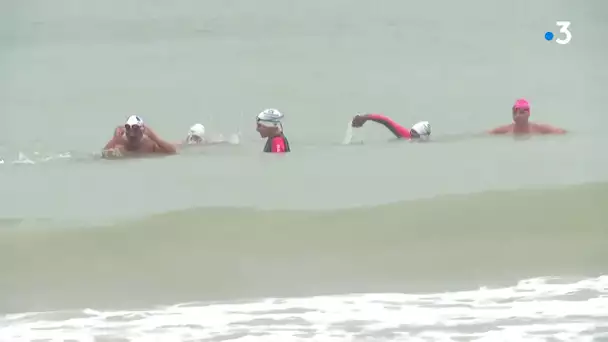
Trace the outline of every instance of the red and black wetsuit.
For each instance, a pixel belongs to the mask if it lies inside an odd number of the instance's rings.
[[[383,125],[391,131],[397,138],[409,139],[413,138],[410,130],[400,125],[388,117],[380,114],[368,114],[364,116],[369,120],[379,123]]]
[[[264,148],[263,152],[272,153],[283,153],[290,152],[290,146],[287,138],[282,134],[272,137],[268,138]]]

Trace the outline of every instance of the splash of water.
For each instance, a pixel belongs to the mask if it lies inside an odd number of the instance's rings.
[[[353,138],[354,131],[352,126],[352,122],[349,120],[347,124],[347,128],[346,129],[344,138],[342,144],[347,145],[351,143]]]

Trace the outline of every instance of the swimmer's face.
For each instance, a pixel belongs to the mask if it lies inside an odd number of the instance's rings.
[[[513,121],[516,123],[525,123],[529,120],[530,112],[529,108],[515,108],[517,109],[513,109],[512,116],[513,114]]]
[[[412,129],[410,130],[411,140],[413,142],[427,142],[430,138],[430,136],[428,135],[423,135],[421,136],[416,130]]]
[[[143,127],[139,125],[130,125],[126,124],[125,127],[125,133],[127,140],[131,143],[136,143],[141,141],[143,137]]]
[[[259,122],[258,121],[256,131],[259,133],[262,138],[266,138],[278,134],[279,130],[277,127],[269,127],[264,125]]]
[[[202,143],[202,139],[203,140],[200,136],[196,135],[190,135],[188,138],[188,143],[191,144],[197,144]]]
[[[416,130],[412,129],[410,129],[410,134],[412,139],[415,140],[420,139],[420,135],[419,134]]]

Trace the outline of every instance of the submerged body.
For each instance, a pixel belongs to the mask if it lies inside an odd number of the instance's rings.
[[[290,152],[290,146],[287,138],[281,133],[281,134],[270,137],[268,137],[266,143],[264,147],[263,152],[270,153],[279,153]]]
[[[563,134],[567,132],[560,128],[550,126],[552,125],[536,123],[529,122],[525,124],[521,124],[513,123],[493,129],[488,133],[496,135],[505,134],[524,135],[529,134]]]

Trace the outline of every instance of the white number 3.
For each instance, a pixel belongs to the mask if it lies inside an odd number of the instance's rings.
[[[572,38],[572,34],[569,29],[571,22],[567,21],[557,21],[556,24],[560,29],[560,33],[566,34],[565,35],[565,39],[556,38],[556,43],[563,45],[568,44]]]

